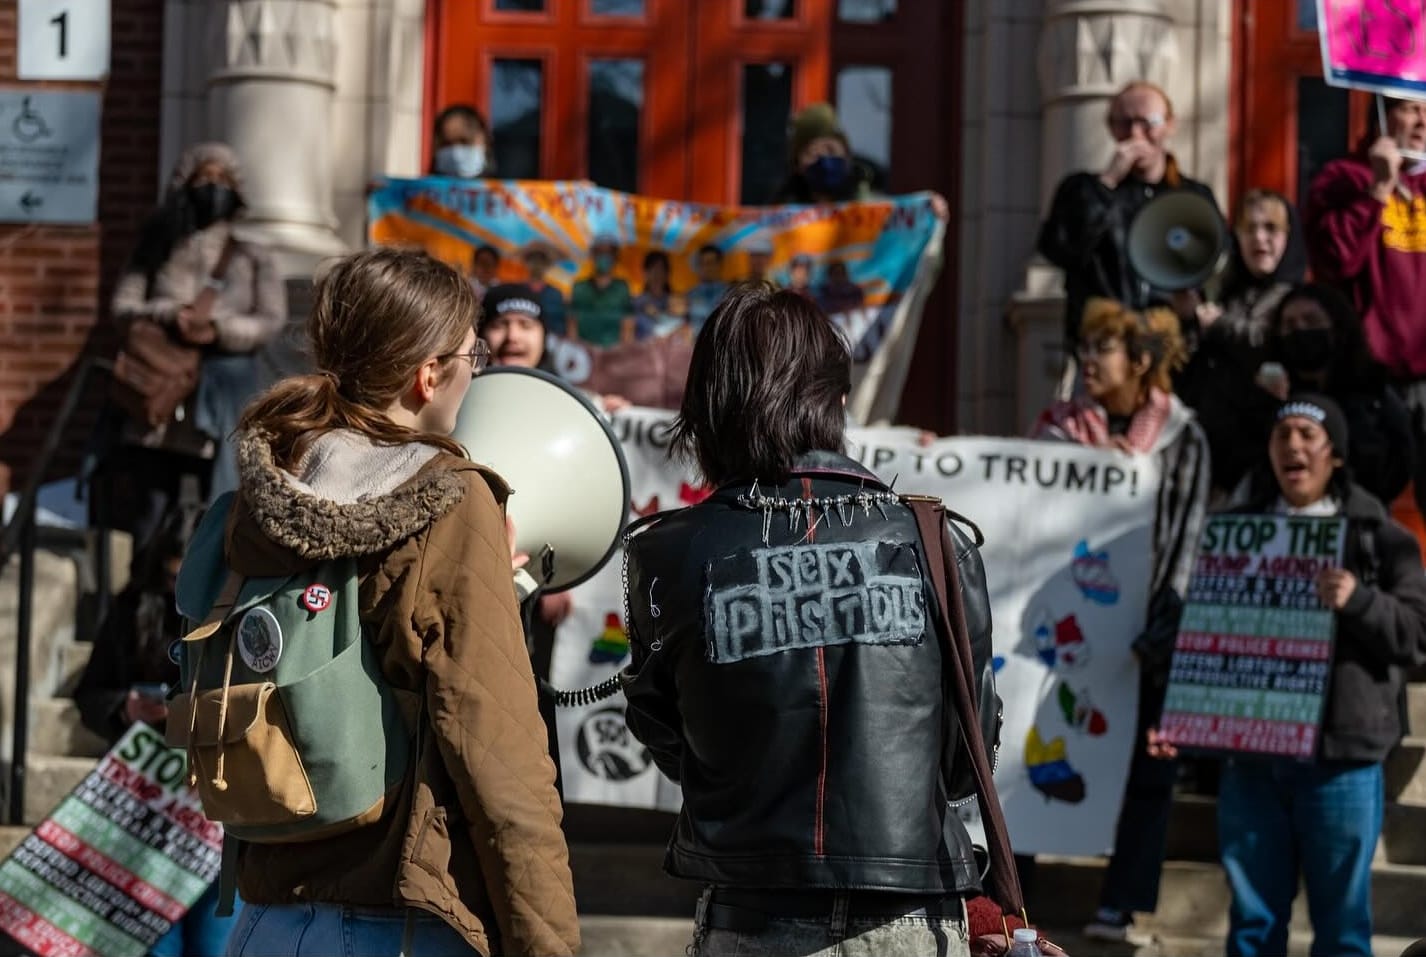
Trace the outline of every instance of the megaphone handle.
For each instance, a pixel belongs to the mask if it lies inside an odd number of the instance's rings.
[[[540,568],[542,577],[541,581],[543,585],[548,585],[552,580],[555,572],[554,561],[554,550],[552,546],[547,543],[541,549],[539,554]]]

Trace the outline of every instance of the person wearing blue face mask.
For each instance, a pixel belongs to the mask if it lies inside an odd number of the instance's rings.
[[[471,179],[492,175],[494,164],[491,154],[491,137],[489,127],[483,116],[475,107],[465,104],[456,104],[446,108],[436,118],[433,134],[432,174],[442,176]]]
[[[805,108],[792,119],[790,137],[791,173],[774,200],[777,204],[843,202],[869,198],[871,194],[868,171],[854,160],[846,133],[842,129],[835,111],[828,103],[818,103]]]

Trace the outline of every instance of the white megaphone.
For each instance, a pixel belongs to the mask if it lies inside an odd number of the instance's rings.
[[[474,462],[493,468],[513,489],[506,508],[516,527],[517,551],[531,555],[530,572],[548,593],[572,588],[593,576],[615,553],[627,520],[631,493],[628,468],[619,443],[604,418],[580,392],[557,377],[535,369],[498,367],[485,370],[473,380],[459,413],[453,437],[464,445]]]
[[[1213,201],[1189,190],[1175,190],[1161,194],[1144,205],[1131,222],[1127,238],[1128,260],[1134,272],[1151,287],[1168,292],[1200,288],[1216,277],[1227,262],[1230,240],[1227,226]]]

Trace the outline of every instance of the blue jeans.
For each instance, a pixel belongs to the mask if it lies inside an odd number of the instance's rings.
[[[218,894],[218,882],[215,880],[181,920],[173,925],[167,933],[154,943],[149,952],[149,957],[222,957],[226,952],[226,945],[235,920],[235,916],[219,917],[215,914]]]
[[[294,905],[243,905],[228,944],[229,957],[390,957],[401,953],[405,957],[481,957],[462,936],[440,918],[416,909],[411,912],[410,942],[405,940],[406,912],[395,908],[365,908],[319,903]]]
[[[968,929],[963,901],[956,902],[957,915],[929,914],[925,908],[894,917],[859,917],[849,910],[849,893],[838,893],[826,916],[818,918],[767,916],[758,929],[726,929],[709,926],[707,893],[695,918],[694,938],[688,952],[693,957],[969,957]]]
[[[1231,957],[1286,954],[1292,903],[1302,874],[1313,931],[1312,957],[1372,954],[1371,862],[1383,822],[1384,803],[1382,765],[1325,761],[1311,764],[1242,760],[1227,761],[1221,778],[1218,812],[1220,854],[1232,894],[1227,954]]]

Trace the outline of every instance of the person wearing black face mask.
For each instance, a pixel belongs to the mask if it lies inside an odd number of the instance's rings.
[[[805,203],[842,202],[871,198],[868,172],[853,159],[848,139],[830,105],[822,103],[807,107],[795,116],[791,124],[790,143],[791,172],[775,198],[774,203]]]
[[[244,204],[240,163],[232,149],[221,143],[201,143],[186,150],[174,167],[162,202],[143,225],[137,245],[115,289],[110,311],[127,352],[132,326],[161,330],[171,347],[199,352],[197,383],[165,423],[142,420],[119,404],[109,405],[96,429],[93,521],[134,534],[137,553],[175,497],[182,475],[197,476],[206,496],[236,487],[236,458],[228,438],[244,405],[262,386],[254,354],[278,335],[288,315],[285,285],[270,250],[237,232]]]
[[[1403,402],[1386,384],[1386,372],[1370,356],[1359,317],[1345,297],[1329,286],[1309,283],[1293,287],[1272,316],[1267,347],[1268,358],[1255,378],[1268,406],[1284,399],[1292,391],[1311,390],[1329,396],[1341,406],[1353,438],[1348,463],[1357,482],[1388,505],[1401,494],[1410,479],[1414,447],[1409,414]],[[1270,413],[1256,417],[1254,426],[1260,439],[1271,424]]]

